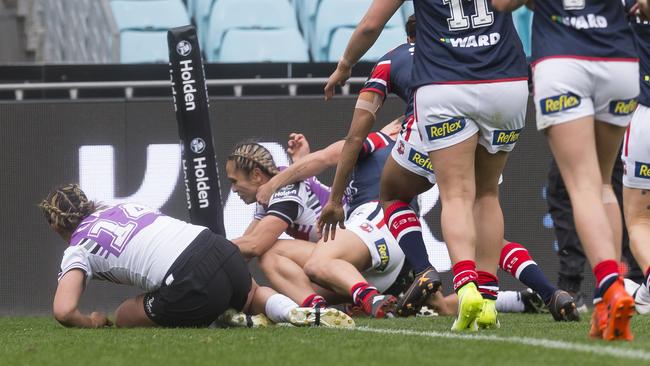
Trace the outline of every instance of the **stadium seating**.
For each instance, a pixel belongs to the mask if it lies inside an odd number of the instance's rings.
[[[150,0],[144,1],[140,0],[112,0],[110,4],[116,22],[119,30],[134,29],[166,29],[179,26],[186,25],[190,23],[185,7],[181,0]]]
[[[405,1],[399,10],[403,13],[402,14],[405,24],[408,18],[408,17],[414,14],[414,6],[412,2],[410,1]]]
[[[399,28],[389,28],[382,33],[375,44],[370,49],[361,59],[361,61],[370,61],[375,62],[390,50],[401,44],[406,42],[406,35],[403,29]],[[341,57],[354,30],[352,27],[341,27],[334,32],[329,47],[327,61],[332,62],[337,62]]]
[[[314,61],[324,61],[328,60],[330,42],[335,32],[338,28],[354,28],[363,16],[372,2],[372,0],[321,0],[316,16],[314,25],[315,35],[311,40],[311,50]],[[402,30],[404,26],[402,15],[398,12],[389,20],[384,29],[385,32],[392,28],[398,28]]]
[[[120,61],[123,63],[143,63],[145,62],[168,63],[167,31],[133,31],[129,30],[121,32],[120,40]]]
[[[218,60],[211,60],[225,63],[244,62],[309,62],[309,57],[307,47],[300,33],[297,29],[280,29],[266,30],[244,29],[233,29],[226,32],[223,39],[220,55]]]
[[[522,42],[523,47],[527,57],[531,57],[531,44],[532,22],[533,12],[523,6],[516,10],[512,14],[513,20],[515,27]]]
[[[217,59],[220,49],[223,36],[230,29],[236,28],[251,29],[280,29],[285,28],[298,30],[297,22],[295,16],[294,10],[288,1],[268,0],[217,0],[214,4],[211,11],[208,28],[208,32],[204,39],[205,44],[203,48],[209,59]]]

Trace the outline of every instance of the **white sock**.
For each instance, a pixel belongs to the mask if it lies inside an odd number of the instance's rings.
[[[498,312],[524,312],[525,307],[520,295],[518,291],[499,291],[497,295],[496,306]]]
[[[298,307],[298,304],[286,296],[281,294],[275,294],[269,297],[265,305],[265,312],[268,318],[272,321],[276,323],[289,322],[289,315],[291,310]]]

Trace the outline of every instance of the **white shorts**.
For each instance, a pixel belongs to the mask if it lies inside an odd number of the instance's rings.
[[[369,202],[358,207],[353,211],[345,223],[346,229],[354,233],[366,244],[372,259],[372,263],[371,267],[361,273],[368,282],[382,292],[388,289],[396,280],[404,264],[405,256],[398,244],[388,229],[383,220],[383,211],[378,202]]]
[[[527,80],[516,81],[472,84],[436,84],[422,86],[416,90],[414,101],[415,116],[422,140],[422,148],[427,152],[441,149],[458,144],[479,132],[479,143],[491,153],[502,151],[512,151],[524,126],[528,94]]]
[[[404,123],[404,127],[398,136],[396,142],[391,151],[391,156],[396,163],[405,169],[415,174],[426,178],[432,185],[436,183],[436,180],[432,165],[429,158],[428,153],[423,151],[421,147],[421,138],[414,117],[410,116]]]
[[[550,126],[567,122],[580,118],[593,115],[596,120],[623,127],[627,126],[636,107],[639,90],[639,69],[638,62],[626,61],[592,61],[569,58],[550,58],[541,61],[534,66],[533,70],[534,92],[534,101],[536,108],[536,117],[538,131]]]
[[[622,154],[622,159],[624,166],[623,185],[628,188],[645,189],[650,189],[650,108],[643,105],[639,105],[634,113],[632,120],[625,136]]]

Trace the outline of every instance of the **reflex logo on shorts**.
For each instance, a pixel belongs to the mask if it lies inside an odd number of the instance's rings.
[[[615,100],[610,102],[609,108],[609,112],[614,115],[621,116],[633,114],[638,104],[636,97],[631,99],[623,100]]]
[[[380,259],[380,263],[378,267],[374,270],[380,271],[384,271],[388,265],[389,259],[390,254],[389,253],[388,247],[384,239],[380,239],[374,242],[375,245]]]
[[[650,163],[636,162],[635,163],[635,176],[640,178],[649,179],[650,179]]]
[[[421,168],[429,172],[433,173],[433,167],[427,154],[421,153],[413,149],[410,149],[409,154],[408,160],[416,165]]]
[[[511,144],[517,142],[521,133],[522,129],[518,129],[514,130],[497,130],[493,131],[493,138],[492,145],[502,145]]]
[[[574,108],[579,106],[581,102],[581,98],[572,92],[567,93],[542,99],[540,101],[540,109],[543,114],[551,114]]]
[[[427,136],[430,141],[439,139],[447,137],[457,133],[464,129],[466,122],[465,118],[454,118],[447,121],[425,126]]]

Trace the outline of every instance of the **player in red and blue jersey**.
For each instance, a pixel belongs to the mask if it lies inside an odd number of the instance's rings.
[[[459,315],[452,330],[474,329],[475,325],[489,327],[497,325],[494,299],[483,299],[475,284],[495,284],[503,235],[503,218],[498,198],[498,182],[509,152],[513,149],[523,126],[528,94],[525,58],[510,15],[494,11],[487,0],[461,1],[414,0],[419,41],[415,49],[411,86],[414,91],[414,116],[421,138],[420,148],[428,153],[430,162],[434,168],[442,202],[442,228],[453,264],[454,288],[459,294]],[[326,98],[332,97],[335,86],[347,81],[352,66],[376,39],[386,22],[403,2],[399,0],[375,0],[354,33],[339,64],[325,87]],[[386,218],[396,238],[412,232],[417,217],[405,201],[399,200],[386,209]],[[330,200],[320,217],[325,233],[342,220],[336,202],[350,166],[345,156],[341,161],[333,187]],[[358,138],[359,130],[353,121],[350,131],[349,156],[353,157],[359,148]],[[369,105],[358,104],[355,113],[373,113],[372,99]],[[483,259],[477,271],[477,250]],[[475,216],[480,225],[474,224]]]
[[[611,175],[626,128],[636,107],[639,85],[637,81],[638,63],[632,33],[622,1],[584,0],[539,0],[534,2],[534,12],[532,38],[534,101],[537,108],[537,127],[545,133],[570,197],[577,231],[596,278],[597,285],[594,295],[595,310],[592,317],[591,337],[607,339],[633,339],[628,326],[633,310],[633,300],[625,291],[619,270],[622,230],[621,212],[611,184]],[[515,0],[493,0],[498,9],[507,10],[523,4]]]
[[[640,62],[640,72],[639,76],[640,90],[637,107],[625,137],[622,155],[622,159],[625,166],[623,178],[623,193],[625,220],[630,238],[630,245],[634,255],[645,275],[645,280],[635,293],[635,303],[636,311],[641,314],[650,314],[650,252],[649,248],[650,228],[650,194],[646,194],[650,188],[650,19],[650,10],[647,6],[647,2],[640,4],[638,10],[635,1],[627,0],[626,4],[631,13],[630,20],[635,36],[636,47]],[[645,13],[637,11],[642,9]]]

